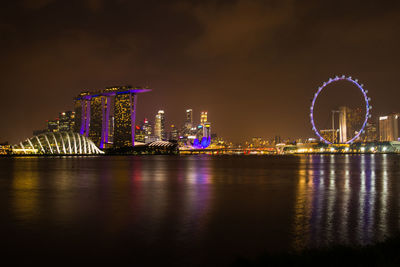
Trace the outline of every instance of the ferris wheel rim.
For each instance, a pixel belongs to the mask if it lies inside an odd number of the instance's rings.
[[[333,143],[322,137],[317,128],[315,124],[314,117],[314,109],[315,103],[319,95],[325,87],[333,83],[340,81],[348,81],[352,83],[357,86],[357,87],[362,93],[365,104],[365,117],[362,125],[359,131],[349,140],[344,143],[349,144],[355,142],[364,130],[370,116],[370,110],[371,108],[370,103],[370,99],[367,95],[367,91],[363,89],[363,85],[359,83],[357,79],[354,79],[350,76],[346,77],[344,74],[343,76],[339,77],[330,78],[327,82],[325,82],[319,87],[313,98],[310,109],[310,120],[312,125],[312,129],[317,136],[318,136],[320,140],[327,144],[331,144]]]

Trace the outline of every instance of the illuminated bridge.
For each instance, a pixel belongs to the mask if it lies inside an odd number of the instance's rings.
[[[12,148],[13,154],[33,154],[56,155],[83,155],[104,154],[88,137],[81,135],[77,133],[69,132],[59,132],[55,133],[46,133],[35,136],[25,140],[16,145],[13,145]]]
[[[112,87],[96,92],[82,92],[79,96],[75,98],[75,115],[76,113],[75,131],[91,139],[99,148],[104,148],[113,144],[113,147],[123,147],[134,146],[135,134],[135,126],[137,99],[137,94],[151,91],[151,89],[145,88],[135,88],[128,86]],[[111,141],[111,135],[113,140]]]

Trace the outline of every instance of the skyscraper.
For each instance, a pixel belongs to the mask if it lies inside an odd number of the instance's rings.
[[[92,92],[82,92],[75,100],[76,124],[75,128],[79,133],[90,137],[100,148],[104,148],[112,144],[117,148],[129,146],[134,146],[135,132],[136,103],[137,99],[137,94],[152,91],[149,89],[127,86],[110,87],[103,90]]]
[[[351,139],[354,138],[360,129],[363,124],[364,117],[363,116],[363,112],[362,108],[360,108],[350,109],[349,107],[341,106],[343,107],[339,107],[339,139],[340,143],[345,143]]]
[[[164,110],[159,110],[156,116],[155,117],[155,126],[154,130],[155,136],[158,140],[165,140],[165,115]]]
[[[143,122],[142,130],[143,130],[145,135],[145,139],[147,139],[151,137],[152,135],[152,129],[151,124],[150,124],[148,119],[146,117]]]
[[[87,118],[90,117],[90,102],[87,98],[89,94],[90,93],[86,91],[81,93],[80,93],[75,101],[74,106],[75,116],[75,120],[74,131],[83,135],[88,136],[88,134],[89,124],[87,123],[91,119]]]
[[[130,98],[131,98],[130,94],[120,94],[115,96],[114,117],[114,147],[123,147],[132,146],[132,132],[131,109],[131,102]]]
[[[361,108],[356,108],[354,109],[349,109],[349,111],[347,117],[347,139],[350,139],[354,137],[358,132],[362,126],[364,121],[365,115],[364,110]]]
[[[211,137],[211,123],[209,122],[205,122],[203,125],[203,137],[206,137],[207,138]]]
[[[363,136],[364,136],[363,141],[370,142],[377,141],[379,140],[378,135],[377,127],[375,122],[368,122],[365,128],[365,132]]]
[[[75,112],[71,111],[67,111],[59,113],[59,130],[62,131],[74,131],[75,121]]]
[[[48,120],[47,123],[47,132],[58,132],[59,130],[59,119],[55,119],[57,120]]]
[[[98,97],[94,97],[90,100],[91,110],[90,127],[88,136],[95,144],[95,145],[99,147],[100,145],[102,133],[103,111],[104,101],[104,97],[102,96],[96,96]]]
[[[170,131],[169,140],[173,140],[177,141],[179,139],[177,127],[176,129],[175,125],[171,125]]]
[[[200,124],[203,125],[207,122],[207,111],[202,111],[204,112],[201,112],[200,120]]]
[[[383,116],[379,117],[379,125],[380,141],[398,141],[399,136],[398,131],[398,121],[399,115],[394,113],[393,113],[386,116]]]
[[[346,143],[347,141],[347,115],[349,110],[347,107],[343,106],[341,107],[339,107],[339,139],[340,143]]]
[[[135,127],[135,142],[138,142],[145,143],[145,132],[142,128],[137,125]]]
[[[193,127],[193,110],[191,109],[187,109],[186,112],[186,114],[185,127],[191,129],[189,128]]]

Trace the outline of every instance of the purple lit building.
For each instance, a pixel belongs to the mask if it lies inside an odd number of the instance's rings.
[[[134,88],[127,85],[122,87],[113,87],[103,90],[95,92],[82,92],[75,100],[75,130],[81,134],[90,138],[99,148],[114,147],[121,147],[134,146],[135,134],[135,122],[136,112],[137,94],[151,91],[151,89],[143,88]],[[113,133],[110,133],[110,121],[113,121],[109,118],[114,118]],[[111,134],[113,135],[113,143],[110,139]]]

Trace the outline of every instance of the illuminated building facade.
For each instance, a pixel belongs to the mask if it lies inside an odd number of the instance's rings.
[[[7,143],[0,143],[0,155],[7,155],[11,154],[12,150],[10,145]]]
[[[145,136],[144,141],[146,143],[153,141],[155,141],[153,135],[153,131],[152,126],[147,118],[145,118],[142,125],[141,129],[143,130]]]
[[[34,154],[57,155],[70,155],[83,154],[87,155],[98,154],[103,154],[104,152],[99,149],[88,137],[72,132],[61,132],[51,133],[49,132],[32,137],[23,141],[18,144],[12,146],[12,154]]]
[[[207,111],[202,111],[204,112],[201,112],[200,120],[200,124],[203,125],[208,121],[207,118]]]
[[[92,139],[101,149],[111,145],[117,148],[130,146],[134,146],[135,134],[135,126],[136,108],[137,94],[151,91],[150,89],[136,88],[128,86],[121,87],[112,87],[96,92],[82,92],[75,100],[75,128],[79,133]]]
[[[135,127],[135,142],[145,143],[145,132],[142,128],[137,125]]]
[[[132,146],[132,126],[134,123],[132,124],[131,113],[131,98],[129,94],[123,94],[115,96],[114,117],[114,147],[123,147]]]
[[[263,141],[261,137],[253,137],[252,139],[252,143],[254,147],[262,147],[263,143]]]
[[[75,127],[75,112],[73,111],[67,111],[59,113],[59,131],[74,131]]]
[[[170,132],[169,140],[173,140],[177,141],[179,138],[178,130],[176,129],[175,125],[171,125]]]
[[[398,121],[399,115],[394,113],[388,115],[379,117],[379,129],[380,141],[398,141],[399,136],[398,131]]]
[[[85,116],[85,114],[82,114],[82,110],[84,109],[83,105],[85,105],[85,101],[75,101],[74,105],[75,119],[74,127],[73,131],[79,133],[81,130],[81,122],[85,120],[85,118],[81,115]]]
[[[114,115],[113,115],[109,117],[108,124],[108,141],[105,137],[105,145],[110,144],[110,147],[114,142]],[[110,102],[109,104],[112,105]],[[110,106],[112,107],[114,106]]]
[[[189,129],[193,127],[193,110],[191,109],[187,109],[186,111],[185,128],[188,128]]]
[[[99,96],[97,97],[93,97],[90,104],[91,108],[90,128],[88,136],[98,147],[100,144],[102,133],[103,106],[104,98],[103,96]]]
[[[211,123],[209,122],[205,122],[203,125],[203,137],[210,138],[211,136]]]
[[[347,107],[341,106],[343,107],[339,107],[339,139],[340,143],[346,143],[347,141],[347,117],[349,109]]]
[[[59,130],[59,119],[54,119],[56,120],[48,120],[47,123],[47,132],[58,132]]]
[[[279,136],[275,136],[272,143],[274,144],[272,145],[276,145],[281,143],[281,137]]]
[[[156,116],[155,117],[155,126],[154,130],[155,136],[157,139],[158,140],[164,140],[166,139],[165,132],[165,114],[164,110],[159,110]]]
[[[365,133],[363,136],[363,141],[366,142],[374,142],[379,140],[378,131],[377,127],[375,122],[368,122],[365,128]]]
[[[61,112],[59,113],[59,117],[53,120],[46,120],[46,127],[42,129],[36,130],[33,131],[33,135],[39,135],[44,133],[51,132],[55,133],[57,132],[74,131],[75,129],[75,112],[71,111],[64,111],[66,112]]]
[[[145,118],[142,125],[142,129],[144,132],[146,137],[150,137],[152,134],[152,127],[148,119],[146,118]]]
[[[348,109],[347,120],[347,131],[348,139],[353,138],[358,132],[363,124],[364,119],[364,115],[363,110],[364,109],[358,108],[354,109]]]
[[[343,106],[339,108],[339,139],[340,143],[345,143],[356,135],[358,134],[358,132],[362,125],[364,120],[364,116],[363,111],[361,108],[351,109],[347,107]]]
[[[325,129],[320,131],[322,137],[326,140],[332,143],[337,143],[338,141],[338,136],[339,130],[335,129]]]

